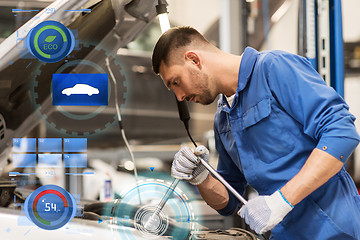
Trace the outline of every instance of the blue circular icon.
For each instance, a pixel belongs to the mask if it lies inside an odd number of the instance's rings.
[[[39,24],[31,30],[27,36],[26,40],[26,44],[29,51],[33,55],[40,60],[44,62],[51,63],[57,62],[61,60],[71,53],[74,48],[75,40],[74,36],[70,30],[62,24],[56,21],[46,21]]]
[[[39,227],[43,229],[50,230],[54,230],[59,228],[63,226],[67,223],[72,220],[76,213],[76,202],[72,195],[59,186],[53,185],[46,185],[37,189],[33,192],[27,197],[24,205],[24,209],[25,213],[29,220]]]

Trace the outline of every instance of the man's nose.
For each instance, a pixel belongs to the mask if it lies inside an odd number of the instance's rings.
[[[178,89],[177,89],[175,90],[174,91],[174,92],[178,100],[178,101],[182,101],[185,100],[186,96],[186,95],[182,90]]]

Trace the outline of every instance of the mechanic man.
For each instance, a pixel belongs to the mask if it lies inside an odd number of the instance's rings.
[[[241,195],[247,183],[260,193],[240,209],[238,213],[258,234],[272,230],[272,239],[360,239],[360,199],[354,183],[344,167],[345,162],[360,141],[354,125],[355,117],[349,113],[347,104],[332,88],[328,86],[305,58],[281,51],[260,52],[248,47],[240,57],[222,51],[207,41],[201,34],[191,27],[178,27],[169,30],[161,36],[154,49],[152,60],[154,72],[160,75],[167,88],[173,90],[179,101],[187,100],[206,105],[212,103],[221,93],[214,122],[216,148],[219,154],[218,171]],[[208,161],[208,151],[203,145],[195,149],[183,148],[176,154],[172,166],[172,176],[185,180],[197,186],[204,200],[222,215],[231,215],[237,208],[239,203],[233,195],[199,163],[198,156]]]

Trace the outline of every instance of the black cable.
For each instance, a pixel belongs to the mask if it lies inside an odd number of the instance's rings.
[[[190,133],[189,129],[189,125],[190,115],[187,104],[185,101],[178,101],[178,100],[175,95],[177,104],[179,115],[180,120],[184,123],[185,128],[190,139],[196,148],[197,146],[197,145],[195,141],[193,139]]]
[[[197,145],[195,141],[193,139],[190,133],[189,128],[188,128],[185,126],[187,133],[190,139],[191,140],[195,147],[197,147]]]

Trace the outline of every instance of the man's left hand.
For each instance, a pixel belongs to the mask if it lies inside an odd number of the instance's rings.
[[[279,189],[278,191],[269,196],[259,196],[252,199],[248,201],[248,203],[241,208],[238,213],[253,230],[257,233],[262,234],[274,228],[277,224],[281,222],[286,215],[294,208],[285,198],[281,193]]]

